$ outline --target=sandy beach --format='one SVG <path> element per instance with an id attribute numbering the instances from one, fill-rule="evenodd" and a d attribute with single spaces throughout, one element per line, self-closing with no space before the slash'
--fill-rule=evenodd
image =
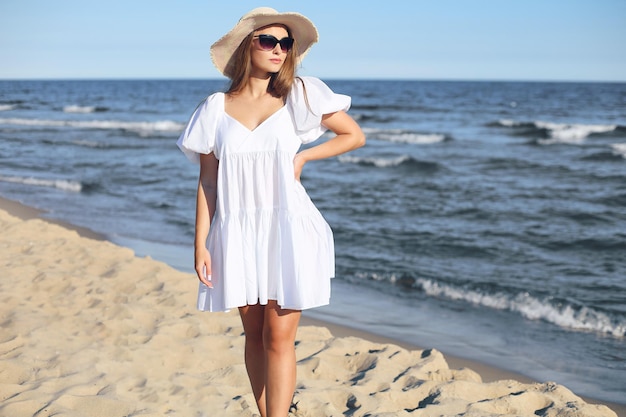
<path id="1" fill-rule="evenodd" d="M 40 219 L 37 211 L 0 198 L 0 289 L 2 325 L 0 329 L 0 416 L 11 417 L 81 416 L 96 417 L 150 416 L 256 416 L 256 410 L 243 363 L 243 335 L 237 312 L 212 314 L 195 311 L 196 278 L 152 259 L 136 257 L 132 250 L 117 246 L 86 230 Z M 297 337 L 298 383 L 290 416 L 582 416 L 625 416 L 626 406 L 596 404 L 573 393 L 565 386 L 548 381 L 534 382 L 447 356 L 432 348 L 420 349 L 304 318 Z"/>

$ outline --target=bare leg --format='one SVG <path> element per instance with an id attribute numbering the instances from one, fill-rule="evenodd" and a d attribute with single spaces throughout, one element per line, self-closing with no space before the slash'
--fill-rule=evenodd
<path id="1" fill-rule="evenodd" d="M 287 417 L 292 400 L 296 382 L 296 372 L 295 339 L 301 312 L 296 310 L 285 310 L 280 308 L 275 301 L 270 300 L 267 306 L 256 305 L 239 308 L 246 335 L 246 345 L 245 353 L 247 370 L 255 397 L 262 417 Z"/>
<path id="2" fill-rule="evenodd" d="M 258 304 L 257 305 L 241 307 L 239 310 L 243 325 L 245 334 L 245 362 L 247 371 L 253 392 L 261 417 L 266 417 L 265 382 L 266 367 L 265 358 L 265 353 L 263 345 L 263 327 L 265 306 Z"/>
<path id="3" fill-rule="evenodd" d="M 266 357 L 266 367 L 267 409 L 268 417 L 287 417 L 296 385 L 296 369 L 295 340 L 301 312 L 294 310 L 283 310 L 274 301 L 270 301 L 265 310 L 264 342 Z"/>

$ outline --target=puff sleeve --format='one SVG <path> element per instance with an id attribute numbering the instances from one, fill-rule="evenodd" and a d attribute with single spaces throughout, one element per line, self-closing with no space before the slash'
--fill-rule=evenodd
<path id="1" fill-rule="evenodd" d="M 313 77 L 299 77 L 295 82 L 288 97 L 287 104 L 289 106 L 297 134 L 303 143 L 308 143 L 317 139 L 327 130 L 321 123 L 323 115 L 333 113 L 339 111 L 347 111 L 350 107 L 352 99 L 348 96 L 334 93 L 324 82 L 317 78 Z"/>
<path id="2" fill-rule="evenodd" d="M 180 149 L 191 162 L 198 163 L 200 162 L 199 154 L 208 154 L 214 151 L 217 122 L 219 114 L 219 107 L 223 105 L 222 95 L 217 93 L 210 96 L 201 103 L 196 109 L 192 115 L 185 129 L 178 139 L 177 145 Z"/>

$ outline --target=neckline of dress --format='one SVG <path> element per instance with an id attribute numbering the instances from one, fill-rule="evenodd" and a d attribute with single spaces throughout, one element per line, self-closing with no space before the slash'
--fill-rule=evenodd
<path id="1" fill-rule="evenodd" d="M 262 126 L 276 115 L 282 111 L 287 105 L 286 103 L 277 110 L 262 121 L 258 125 L 252 129 L 248 128 L 248 127 L 233 116 L 226 112 L 225 107 L 225 102 L 226 96 L 223 92 L 222 108 L 222 112 L 229 118 L 234 121 L 250 133 L 254 132 Z"/>

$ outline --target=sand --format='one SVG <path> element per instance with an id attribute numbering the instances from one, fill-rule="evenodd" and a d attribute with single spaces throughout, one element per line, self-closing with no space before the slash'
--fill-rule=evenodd
<path id="1" fill-rule="evenodd" d="M 256 416 L 256 410 L 244 367 L 242 329 L 237 313 L 203 313 L 195 311 L 196 278 L 152 259 L 135 257 L 134 252 L 76 230 L 29 215 L 18 218 L 0 209 L 0 417 L 27 417 L 219 416 Z M 307 325 L 306 319 L 297 334 L 298 383 L 290 416 L 617 416 L 609 407 L 584 401 L 565 387 L 551 382 L 531 383 L 508 379 L 483 382 L 478 372 L 468 368 L 451 368 L 443 354 L 434 349 L 414 349 L 354 336 L 335 337 L 327 327 Z"/>

